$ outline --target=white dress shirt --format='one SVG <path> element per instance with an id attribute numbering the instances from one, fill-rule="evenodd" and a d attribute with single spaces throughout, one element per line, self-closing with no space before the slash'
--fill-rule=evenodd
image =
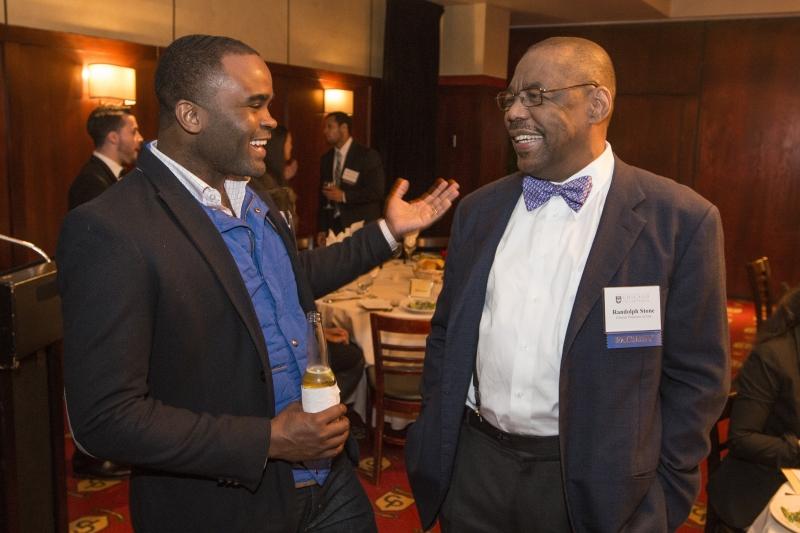
<path id="1" fill-rule="evenodd" d="M 152 141 L 149 145 L 151 152 L 162 161 L 192 195 L 201 204 L 214 209 L 220 210 L 231 216 L 240 217 L 246 191 L 246 186 L 251 178 L 225 179 L 224 187 L 230 201 L 233 211 L 224 206 L 220 192 L 195 175 L 187 169 L 157 149 L 157 141 Z"/>
<path id="2" fill-rule="evenodd" d="M 198 202 L 208 207 L 221 210 L 230 216 L 241 217 L 241 212 L 246 192 L 246 186 L 251 178 L 247 177 L 237 179 L 226 179 L 224 187 L 232 206 L 233 212 L 223 205 L 221 195 L 217 190 L 195 175 L 187 169 L 158 150 L 157 140 L 151 142 L 147 146 L 156 157 L 161 160 Z M 399 249 L 399 244 L 390 231 L 385 220 L 382 218 L 377 222 L 388 244 L 393 251 Z"/>
<path id="3" fill-rule="evenodd" d="M 521 194 L 497 248 L 487 284 L 486 296 L 479 329 L 477 364 L 481 402 L 480 412 L 490 424 L 512 434 L 550 436 L 558 434 L 560 364 L 565 336 L 577 290 L 602 213 L 614 169 L 614 158 L 610 145 L 606 142 L 606 148 L 600 156 L 565 182 L 587 175 L 592 177 L 591 191 L 579 212 L 575 213 L 560 196 L 553 196 L 544 205 L 528 212 Z M 466 404 L 475 407 L 474 390 L 471 384 Z"/>
<path id="4" fill-rule="evenodd" d="M 353 138 L 351 136 L 343 145 L 341 148 L 334 147 L 334 158 L 332 176 L 333 176 L 337 186 L 341 189 L 341 176 L 337 176 L 336 159 L 337 153 L 341 161 L 341 167 L 342 173 L 346 167 L 345 164 L 348 152 L 353 142 Z M 343 190 L 342 192 L 342 199 L 341 203 L 346 203 L 346 196 Z"/>
<path id="5" fill-rule="evenodd" d="M 342 163 L 342 171 L 345 167 L 345 163 L 350 147 L 353 143 L 353 139 L 351 136 L 342 146 L 341 148 L 334 147 L 334 158 L 332 172 L 332 176 L 336 177 L 336 153 L 338 153 Z"/>

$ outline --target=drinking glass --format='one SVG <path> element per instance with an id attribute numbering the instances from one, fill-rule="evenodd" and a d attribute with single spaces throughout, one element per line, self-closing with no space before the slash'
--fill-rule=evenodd
<path id="1" fill-rule="evenodd" d="M 322 183 L 323 190 L 324 189 L 331 189 L 335 187 L 335 182 L 333 181 L 326 181 Z M 323 207 L 325 209 L 332 209 L 335 207 L 334 206 L 330 199 L 328 199 Z"/>
<path id="2" fill-rule="evenodd" d="M 414 232 L 404 236 L 403 241 L 403 248 L 405 256 L 404 262 L 410 260 L 417 246 L 417 239 L 419 234 L 418 232 Z"/>

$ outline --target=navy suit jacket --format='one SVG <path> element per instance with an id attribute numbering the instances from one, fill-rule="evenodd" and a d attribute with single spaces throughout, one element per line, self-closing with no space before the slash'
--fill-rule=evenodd
<path id="1" fill-rule="evenodd" d="M 385 176 L 380 156 L 377 151 L 353 141 L 348 151 L 343 169 L 350 169 L 359 173 L 357 181 L 353 184 L 342 181 L 340 188 L 344 191 L 346 202 L 339 205 L 342 225 L 345 229 L 355 222 L 362 220 L 368 222 L 380 218 L 385 194 Z M 332 181 L 334 156 L 334 149 L 330 149 L 322 155 L 320 166 L 321 182 Z M 332 225 L 331 217 L 333 210 L 323 208 L 327 203 L 327 199 L 321 194 L 321 199 L 319 215 L 319 231 L 327 231 Z"/>
<path id="2" fill-rule="evenodd" d="M 96 200 L 70 211 L 64 223 L 57 252 L 64 321 L 64 377 L 68 412 L 74 436 L 91 454 L 134 466 L 130 492 L 132 518 L 136 531 L 225 531 L 247 533 L 254 531 L 295 531 L 291 510 L 295 488 L 289 463 L 266 459 L 270 441 L 270 420 L 275 414 L 272 372 L 263 334 L 241 275 L 217 228 L 196 200 L 157 157 L 144 148 L 134 171 Z M 287 248 L 296 280 L 301 307 L 307 311 L 314 308 L 314 298 L 326 294 L 390 257 L 392 252 L 377 224 L 371 224 L 340 245 L 297 254 L 289 229 L 268 195 L 269 219 Z"/>
<path id="3" fill-rule="evenodd" d="M 689 188 L 616 160 L 613 177 L 598 229 L 581 279 L 564 340 L 559 389 L 559 434 L 566 501 L 573 530 L 606 532 L 631 531 L 653 533 L 673 530 L 685 520 L 699 488 L 699 464 L 708 453 L 708 431 L 723 408 L 729 385 L 728 335 L 722 229 L 717 209 Z M 410 430 L 406 447 L 407 469 L 424 527 L 432 525 L 448 489 L 467 392 L 476 355 L 479 328 L 489 274 L 497 246 L 521 192 L 522 173 L 515 173 L 484 187 L 462 200 L 454 216 L 443 288 L 432 322 L 423 375 L 423 411 Z M 602 295 L 604 287 L 655 285 L 660 287 L 664 346 L 607 350 Z"/>
<path id="4" fill-rule="evenodd" d="M 117 180 L 110 168 L 100 159 L 93 154 L 82 168 L 70 187 L 68 194 L 68 208 L 72 209 L 95 198 L 111 186 L 115 184 Z"/>

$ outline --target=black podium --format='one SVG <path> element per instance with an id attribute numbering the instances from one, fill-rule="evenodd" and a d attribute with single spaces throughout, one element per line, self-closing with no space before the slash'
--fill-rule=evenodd
<path id="1" fill-rule="evenodd" d="M 66 485 L 64 453 L 63 386 L 61 355 L 62 324 L 60 302 L 56 282 L 56 268 L 54 263 L 41 263 L 18 269 L 0 276 L 0 452 L 0 533 L 67 532 Z"/>

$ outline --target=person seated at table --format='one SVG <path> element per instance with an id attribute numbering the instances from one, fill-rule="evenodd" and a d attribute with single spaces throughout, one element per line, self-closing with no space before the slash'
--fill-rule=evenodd
<path id="1" fill-rule="evenodd" d="M 363 375 L 365 363 L 363 352 L 359 346 L 350 342 L 348 330 L 336 327 L 327 327 L 322 330 L 328 344 L 330 364 L 340 389 L 340 396 L 343 402 L 351 397 Z"/>
<path id="2" fill-rule="evenodd" d="M 297 195 L 288 183 L 296 176 L 298 169 L 298 161 L 292 157 L 293 144 L 291 132 L 281 124 L 271 130 L 271 136 L 266 147 L 265 165 L 267 169 L 263 175 L 254 177 L 250 180 L 250 185 L 259 195 L 269 194 L 281 211 L 291 213 L 293 220 L 288 222 L 297 224 L 297 214 L 296 207 Z"/>
<path id="3" fill-rule="evenodd" d="M 757 337 L 756 345 L 737 376 L 735 383 L 737 395 L 732 407 L 729 430 L 729 453 L 709 481 L 708 490 L 709 502 L 723 522 L 732 528 L 747 528 L 763 510 L 776 491 L 786 480 L 780 468 L 800 468 L 800 364 L 800 285 L 786 294 L 781 300 L 774 314 L 762 326 Z"/>

